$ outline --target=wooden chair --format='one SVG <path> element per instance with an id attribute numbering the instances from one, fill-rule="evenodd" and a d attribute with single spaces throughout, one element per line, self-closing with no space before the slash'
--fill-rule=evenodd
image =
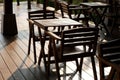
<path id="1" fill-rule="evenodd" d="M 105 79 L 101 79 L 104 80 L 120 80 L 120 66 L 111 62 L 112 61 L 109 61 L 101 57 L 98 57 L 99 61 L 105 64 L 106 65 L 111 67 L 111 70 L 108 75 Z"/>
<path id="2" fill-rule="evenodd" d="M 33 49 L 34 53 L 33 51 L 34 55 L 34 63 L 38 62 L 37 61 L 36 54 L 36 46 L 35 42 L 40 42 L 40 37 L 41 39 L 40 34 L 41 33 L 39 28 L 36 26 L 38 29 L 38 33 L 35 33 L 35 28 L 34 30 L 35 27 L 34 22 L 32 20 L 28 19 L 29 25 L 29 38 L 28 51 L 28 56 L 30 54 L 31 40 L 34 41 L 32 42 L 33 44 Z M 32 39 L 33 39 L 34 40 L 32 40 Z"/>
<path id="3" fill-rule="evenodd" d="M 71 5 L 64 1 L 60 1 L 59 4 L 60 4 L 60 8 L 62 16 L 62 18 L 69 18 L 77 21 L 81 21 L 85 24 L 83 25 L 87 25 L 88 28 L 89 26 L 88 22 L 89 18 L 86 13 L 86 11 L 90 8 L 84 8 L 78 5 Z"/>
<path id="4" fill-rule="evenodd" d="M 39 34 L 41 34 L 40 30 L 41 31 L 40 28 L 38 26 L 36 26 L 38 30 L 38 33 L 35 33 L 36 30 L 34 30 L 34 27 L 35 27 L 34 22 L 32 21 L 31 20 L 40 20 L 40 19 L 52 19 L 52 18 L 55 18 L 55 14 L 54 11 L 47 11 L 45 12 L 43 10 L 32 11 L 28 12 L 28 18 L 31 19 L 31 20 L 28 20 L 29 23 L 29 43 L 28 43 L 28 56 L 30 54 L 31 40 L 33 41 L 33 50 L 34 52 L 33 53 L 34 53 L 34 63 L 36 63 L 37 62 L 37 58 L 36 58 L 36 45 L 34 44 L 39 41 L 40 42 L 40 38 L 41 36 Z M 36 34 L 38 34 L 36 35 Z M 45 13 L 45 14 L 44 13 Z M 35 29 L 36 29 L 36 28 Z M 33 39 L 33 40 L 32 39 Z"/>
<path id="5" fill-rule="evenodd" d="M 91 61 L 93 69 L 94 76 L 95 80 L 97 80 L 97 76 L 95 64 L 94 57 L 96 53 L 97 40 L 98 36 L 98 29 L 96 28 L 72 28 L 74 29 L 64 30 L 62 31 L 61 36 L 61 37 L 58 36 L 51 32 L 47 32 L 47 33 L 50 37 L 50 41 L 49 48 L 50 52 L 49 55 L 52 55 L 52 51 L 54 56 L 56 68 L 58 79 L 59 80 L 60 80 L 60 74 L 59 69 L 60 71 L 59 63 L 61 63 L 69 61 L 76 61 L 76 64 L 77 68 L 76 73 L 78 70 L 81 76 L 81 72 L 84 58 L 86 57 L 90 57 L 91 59 Z M 56 45 L 56 40 L 59 40 L 60 41 L 59 45 Z M 49 74 L 49 69 L 50 65 L 48 62 L 48 76 Z M 51 57 L 50 56 L 48 61 L 51 61 Z M 79 64 L 78 58 L 80 58 L 81 59 Z M 80 48 L 83 47 L 83 50 Z"/>
<path id="6" fill-rule="evenodd" d="M 46 10 L 48 11 L 41 10 L 37 10 L 35 11 L 29 11 L 28 14 L 28 18 L 34 20 L 47 19 L 51 19 L 55 18 L 55 12 L 54 11 Z"/>
<path id="7" fill-rule="evenodd" d="M 114 69 L 115 67 L 111 64 L 120 65 L 120 39 L 115 39 L 117 40 L 112 40 L 105 43 L 101 43 L 99 46 L 99 52 L 98 56 L 100 69 L 100 80 L 105 80 L 106 77 L 105 72 L 105 68 L 110 67 L 112 67 L 111 69 L 112 73 L 110 74 L 114 74 L 116 72 L 114 71 L 118 69 L 112 70 L 113 67 Z M 113 80 L 114 75 L 113 77 L 113 75 L 109 76 L 112 78 L 107 80 Z M 109 63 L 110 61 L 110 65 Z"/>

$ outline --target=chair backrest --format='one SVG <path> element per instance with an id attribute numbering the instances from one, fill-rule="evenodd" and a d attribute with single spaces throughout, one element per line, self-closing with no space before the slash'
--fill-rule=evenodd
<path id="1" fill-rule="evenodd" d="M 99 56 L 102 57 L 105 59 L 109 61 L 112 61 L 114 63 L 118 64 L 119 62 L 118 62 L 118 59 L 120 59 L 120 39 L 117 39 L 117 40 L 108 41 L 109 42 L 103 43 L 103 44 L 100 44 L 100 48 L 99 48 Z M 120 60 L 119 61 L 120 61 Z"/>
<path id="2" fill-rule="evenodd" d="M 69 8 L 68 3 L 64 1 L 60 1 L 59 4 L 60 4 L 60 8 L 63 19 L 64 17 L 65 19 L 66 15 L 71 18 L 71 15 L 69 13 Z"/>
<path id="3" fill-rule="evenodd" d="M 54 11 L 46 10 L 48 11 L 41 10 L 37 10 L 35 11 L 29 11 L 28 14 L 28 18 L 32 20 L 37 20 L 46 19 L 50 19 L 57 18 L 55 16 L 55 12 Z M 34 24 L 30 24 L 30 21 L 29 23 L 29 29 L 30 35 L 31 37 L 36 36 L 35 33 L 32 32 L 36 30 L 33 28 Z M 38 34 L 40 34 L 40 35 L 44 33 L 41 33 L 41 30 L 37 25 Z"/>
<path id="4" fill-rule="evenodd" d="M 78 12 L 80 11 L 80 8 L 78 8 L 79 7 L 79 5 L 72 5 L 72 4 L 67 3 L 66 1 L 61 1 L 59 3 L 60 4 L 60 10 L 61 10 L 61 13 L 63 18 L 66 18 L 67 17 L 67 18 L 74 19 L 74 20 L 78 20 L 79 17 L 78 17 Z M 80 15 L 79 15 L 80 16 Z"/>
<path id="5" fill-rule="evenodd" d="M 99 52 L 98 57 L 102 58 L 115 64 L 120 64 L 120 39 L 115 39 L 117 40 L 112 40 L 105 43 L 100 44 L 99 47 Z M 99 61 L 100 69 L 100 75 L 102 79 L 103 77 L 103 80 L 105 76 L 104 72 L 104 68 L 109 66 L 103 63 L 104 62 Z"/>
<path id="6" fill-rule="evenodd" d="M 33 20 L 46 19 L 50 19 L 55 18 L 55 13 L 56 12 L 52 11 L 47 10 L 47 11 L 42 10 L 38 10 L 36 11 L 32 11 L 28 12 L 28 18 Z"/>
<path id="7" fill-rule="evenodd" d="M 62 37 L 61 35 L 62 39 L 61 49 L 62 53 L 61 51 L 61 56 L 63 56 L 64 50 L 64 49 L 67 45 L 67 47 L 72 47 L 72 48 L 76 46 L 86 46 L 84 47 L 89 48 L 84 52 L 83 53 L 83 54 L 81 52 L 81 56 L 82 54 L 83 56 L 85 52 L 86 53 L 85 56 L 95 55 L 96 51 L 97 42 L 98 36 L 98 28 L 73 28 L 75 29 L 65 30 L 62 32 Z M 74 54 L 79 57 L 79 53 L 80 54 L 78 51 L 77 53 Z"/>

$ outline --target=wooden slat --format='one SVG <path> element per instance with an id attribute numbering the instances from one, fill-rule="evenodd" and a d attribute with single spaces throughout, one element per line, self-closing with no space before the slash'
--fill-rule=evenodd
<path id="1" fill-rule="evenodd" d="M 15 79 L 19 79 L 19 78 L 24 80 L 24 79 L 27 79 L 28 80 L 36 79 L 34 77 L 32 77 L 33 75 L 29 72 L 29 70 L 27 71 L 27 69 L 25 71 L 24 68 L 26 68 L 26 65 L 25 66 L 24 65 L 21 67 L 22 62 L 23 63 L 23 60 L 20 59 L 20 57 L 17 55 L 16 51 L 14 49 L 12 46 L 17 47 L 16 45 L 12 45 L 12 43 L 5 47 L 7 53 L 8 52 L 8 54 L 6 54 L 7 57 L 4 58 L 8 66 L 8 67 L 10 70 L 11 71 L 11 75 L 13 75 Z M 28 77 L 26 75 L 30 75 L 31 77 Z M 4 49 L 2 53 L 5 51 Z M 22 56 L 24 58 L 25 56 L 24 57 Z M 28 73 L 26 74 L 26 73 Z M 15 74 L 17 74 L 15 75 Z M 11 46 L 12 45 L 12 46 Z M 22 55 L 22 54 L 21 55 Z M 21 72 L 21 73 L 20 73 Z M 24 78 L 25 77 L 25 78 Z"/>
<path id="2" fill-rule="evenodd" d="M 3 77 L 1 70 L 0 73 L 0 80 L 4 80 Z"/>
<path id="3" fill-rule="evenodd" d="M 7 65 L 4 60 L 3 61 L 2 55 L 0 55 L 0 71 L 2 74 L 4 80 L 9 80 L 7 79 L 12 80 L 14 80 L 13 76 L 12 76 L 10 71 L 9 70 Z M 4 53 L 0 53 L 0 54 L 6 54 Z"/>

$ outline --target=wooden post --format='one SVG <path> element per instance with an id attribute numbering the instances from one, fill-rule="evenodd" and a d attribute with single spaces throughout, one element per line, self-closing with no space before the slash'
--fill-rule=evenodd
<path id="1" fill-rule="evenodd" d="M 20 4 L 20 0 L 17 0 L 17 6 L 21 5 Z"/>
<path id="2" fill-rule="evenodd" d="M 31 0 L 27 0 L 28 2 L 28 9 L 31 9 Z"/>
<path id="3" fill-rule="evenodd" d="M 37 0 L 37 4 L 41 3 L 39 2 L 41 1 Z"/>
<path id="4" fill-rule="evenodd" d="M 4 34 L 2 35 L 12 36 L 17 34 L 18 33 L 17 29 L 16 20 L 15 14 L 13 14 L 12 0 L 4 0 L 4 13 L 2 17 L 2 24 L 1 22 L 2 25 L 1 30 L 3 31 L 0 31 Z"/>
<path id="5" fill-rule="evenodd" d="M 44 18 L 46 18 L 46 9 L 48 1 L 49 0 L 44 0 L 43 3 L 43 8 L 44 14 Z"/>

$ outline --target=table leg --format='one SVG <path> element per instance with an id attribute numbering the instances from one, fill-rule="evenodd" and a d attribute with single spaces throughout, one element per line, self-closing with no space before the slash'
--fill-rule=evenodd
<path id="1" fill-rule="evenodd" d="M 99 18 L 98 21 L 96 21 L 93 15 L 92 16 L 92 12 L 90 15 L 93 20 L 94 24 L 95 22 L 95 27 L 98 27 L 100 23 L 101 24 L 102 24 L 103 27 L 108 35 L 110 34 L 110 33 L 107 28 L 105 23 L 104 22 L 104 18 L 105 20 L 104 16 L 105 12 L 106 14 L 107 8 L 103 9 L 102 13 L 100 13 L 97 9 L 99 8 L 95 8 L 91 11 L 94 12 L 95 12 L 95 13 L 98 17 Z M 101 27 L 100 26 L 100 28 L 101 28 Z"/>

